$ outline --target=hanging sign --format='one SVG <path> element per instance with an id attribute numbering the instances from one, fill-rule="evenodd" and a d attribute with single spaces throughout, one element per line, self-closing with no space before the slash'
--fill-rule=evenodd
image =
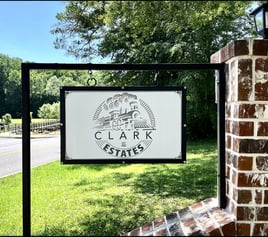
<path id="1" fill-rule="evenodd" d="M 61 161 L 63 164 L 100 163 L 182 163 L 186 161 L 185 120 L 185 89 L 181 87 L 168 87 L 162 88 L 142 87 L 62 87 L 60 92 L 61 96 Z"/>

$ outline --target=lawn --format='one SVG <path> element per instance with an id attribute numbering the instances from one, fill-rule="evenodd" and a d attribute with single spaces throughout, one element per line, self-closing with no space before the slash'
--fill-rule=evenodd
<path id="1" fill-rule="evenodd" d="M 10 123 L 15 124 L 22 124 L 22 119 L 18 118 L 12 118 L 12 122 Z M 48 119 L 34 118 L 33 117 L 32 122 L 44 122 L 48 121 Z"/>
<path id="2" fill-rule="evenodd" d="M 217 182 L 217 148 L 215 140 L 187 143 L 187 164 L 128 164 L 76 165 L 61 165 L 59 161 L 54 162 L 35 168 L 31 172 L 31 235 L 54 236 L 117 236 L 162 216 L 207 198 L 216 196 Z M 22 235 L 22 183 L 21 174 L 17 174 L 0 179 L 0 236 L 11 236 Z"/>

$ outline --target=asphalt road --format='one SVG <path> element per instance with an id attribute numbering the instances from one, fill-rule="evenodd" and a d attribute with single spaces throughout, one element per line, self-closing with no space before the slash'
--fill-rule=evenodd
<path id="1" fill-rule="evenodd" d="M 6 138 L 0 137 L 0 178 L 13 174 L 18 173 L 22 171 L 22 138 Z M 31 138 L 31 168 L 47 163 L 57 160 L 60 162 L 60 136 L 58 135 L 44 138 Z"/>

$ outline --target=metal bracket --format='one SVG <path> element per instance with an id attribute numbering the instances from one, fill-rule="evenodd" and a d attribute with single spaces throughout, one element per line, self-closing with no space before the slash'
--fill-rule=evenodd
<path id="1" fill-rule="evenodd" d="M 90 86 L 95 87 L 97 84 L 97 80 L 91 75 L 93 74 L 91 69 L 90 71 L 89 69 L 88 74 L 89 72 L 89 77 L 87 81 L 87 85 Z"/>

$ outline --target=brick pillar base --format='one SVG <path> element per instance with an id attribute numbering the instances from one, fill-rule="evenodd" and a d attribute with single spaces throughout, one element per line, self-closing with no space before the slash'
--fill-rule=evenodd
<path id="1" fill-rule="evenodd" d="M 226 99 L 226 164 L 228 211 L 236 217 L 237 235 L 258 236 L 268 235 L 268 55 L 268 40 L 240 40 L 232 42 L 211 56 L 211 63 L 218 63 L 224 62 L 227 64 Z"/>
<path id="2" fill-rule="evenodd" d="M 194 204 L 186 208 L 157 219 L 122 235 L 123 236 L 235 236 L 235 223 L 233 217 L 223 210 L 218 207 L 218 202 L 216 198 L 211 198 Z"/>

